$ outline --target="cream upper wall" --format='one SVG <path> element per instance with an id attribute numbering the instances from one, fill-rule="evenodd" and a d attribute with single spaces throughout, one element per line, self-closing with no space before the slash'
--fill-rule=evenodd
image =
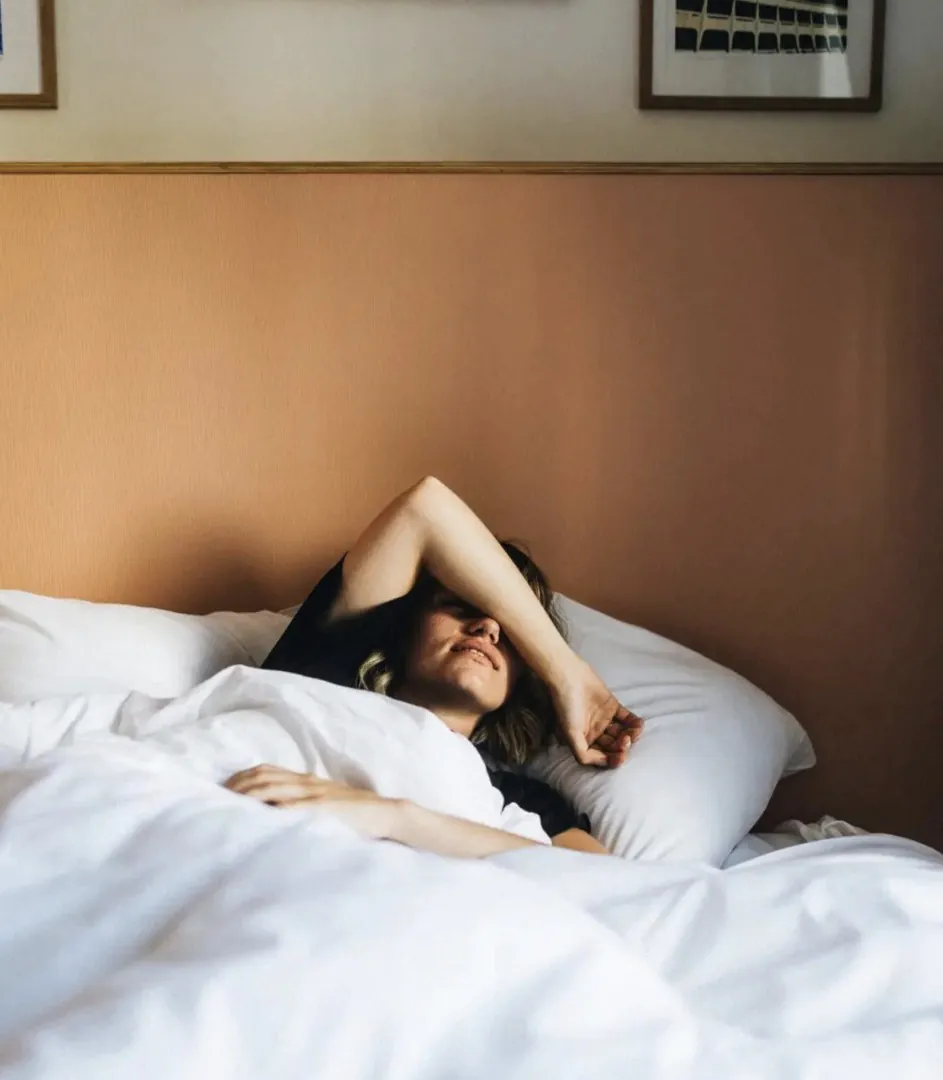
<path id="1" fill-rule="evenodd" d="M 58 112 L 0 112 L 0 160 L 254 160 L 943 161 L 943 0 L 889 0 L 885 110 L 877 116 L 643 113 L 636 108 L 637 0 L 58 0 L 60 105 Z"/>

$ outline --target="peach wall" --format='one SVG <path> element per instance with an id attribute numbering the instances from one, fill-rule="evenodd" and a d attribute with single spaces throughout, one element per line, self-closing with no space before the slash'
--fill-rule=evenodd
<path id="1" fill-rule="evenodd" d="M 200 609 L 293 602 L 386 498 L 426 471 L 454 485 L 499 533 L 525 538 L 565 592 L 673 636 L 737 667 L 795 710 L 813 734 L 823 760 L 814 774 L 783 786 L 778 812 L 825 813 L 943 843 L 938 781 L 943 760 L 943 580 L 941 542 L 943 179 L 918 177 L 266 176 L 0 177 L 0 423 L 3 429 L 1 587 Z"/>

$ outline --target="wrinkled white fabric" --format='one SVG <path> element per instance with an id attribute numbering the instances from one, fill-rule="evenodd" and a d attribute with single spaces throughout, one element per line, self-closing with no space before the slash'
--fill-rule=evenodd
<path id="1" fill-rule="evenodd" d="M 783 822 L 771 832 L 749 833 L 734 849 L 723 865 L 723 869 L 731 868 L 751 859 L 793 845 L 850 836 L 868 836 L 868 831 L 827 814 L 816 822 L 806 823 L 793 819 Z"/>
<path id="2" fill-rule="evenodd" d="M 219 783 L 241 770 L 264 762 L 373 790 L 385 796 L 407 798 L 433 809 L 549 843 L 538 816 L 511 804 L 506 808 L 476 748 L 427 710 L 375 694 L 288 673 L 234 665 L 177 698 L 164 700 L 138 693 L 46 698 L 23 705 L 0 705 L 0 745 L 24 759 L 61 745 L 94 739 L 98 743 L 132 739 L 151 749 L 158 758 L 171 758 L 179 768 Z"/>
<path id="3" fill-rule="evenodd" d="M 806 823 L 793 819 L 787 820 L 776 827 L 774 833 L 796 837 L 803 842 L 812 842 L 843 837 L 868 835 L 867 831 L 830 815 L 825 815 L 815 822 Z"/>
<path id="4" fill-rule="evenodd" d="M 723 872 L 698 864 L 630 862 L 539 846 L 480 861 L 447 859 L 361 838 L 328 814 L 275 810 L 220 788 L 217 779 L 264 750 L 286 764 L 354 760 L 354 744 L 323 720 L 323 712 L 360 711 L 357 692 L 294 686 L 249 678 L 239 669 L 166 706 L 135 698 L 36 703 L 0 716 L 6 766 L 0 771 L 0 1077 L 4 1080 L 109 1080 L 113 1078 L 220 1080 L 556 1080 L 675 1080 L 936 1080 L 943 1060 L 943 857 L 919 845 L 886 837 L 844 838 L 786 849 Z M 423 752 L 427 735 L 448 760 L 450 742 L 414 724 L 412 749 Z M 439 792 L 427 781 L 426 795 L 459 806 L 464 796 Z"/>

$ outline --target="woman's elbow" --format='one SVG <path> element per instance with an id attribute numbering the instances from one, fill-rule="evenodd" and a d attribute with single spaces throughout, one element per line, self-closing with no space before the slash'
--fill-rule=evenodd
<path id="1" fill-rule="evenodd" d="M 607 855 L 611 854 L 608 849 L 592 836 L 583 830 L 576 828 L 571 828 L 552 837 L 552 846 L 602 855 Z"/>
<path id="2" fill-rule="evenodd" d="M 430 474 L 424 476 L 411 486 L 406 493 L 407 497 L 415 499 L 435 498 L 441 496 L 442 493 L 448 490 L 445 484 L 436 477 Z"/>
<path id="3" fill-rule="evenodd" d="M 426 475 L 419 480 L 406 490 L 400 498 L 401 506 L 407 511 L 426 520 L 435 516 L 438 509 L 443 503 L 452 494 L 445 484 L 433 475 Z"/>

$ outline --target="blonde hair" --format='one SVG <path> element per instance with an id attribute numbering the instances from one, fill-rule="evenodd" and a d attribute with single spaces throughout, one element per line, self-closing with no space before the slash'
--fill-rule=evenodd
<path id="1" fill-rule="evenodd" d="M 548 688 L 534 672 L 524 666 L 504 705 L 480 718 L 471 737 L 472 742 L 497 762 L 509 766 L 525 764 L 553 740 L 555 715 Z M 356 687 L 388 696 L 403 676 L 406 652 L 404 641 L 397 648 L 376 650 L 364 659 L 357 672 Z M 525 578 L 560 633 L 565 637 L 565 626 L 546 577 L 526 551 L 518 544 L 503 541 L 502 546 Z M 414 613 L 417 617 L 431 596 L 434 582 L 426 576 L 416 585 Z M 413 627 L 404 627 L 404 638 L 415 632 L 415 618 Z"/>

